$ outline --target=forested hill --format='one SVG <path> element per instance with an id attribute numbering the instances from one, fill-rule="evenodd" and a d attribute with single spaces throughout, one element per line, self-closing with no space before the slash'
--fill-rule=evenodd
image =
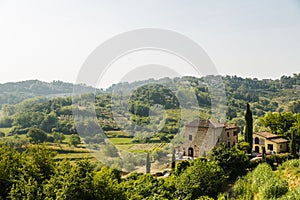
<path id="1" fill-rule="evenodd" d="M 274 80 L 268 79 L 260 80 L 256 78 L 243 78 L 235 76 L 225 76 L 221 77 L 224 83 L 226 91 L 229 110 L 228 109 L 229 118 L 234 118 L 239 111 L 244 109 L 245 102 L 252 102 L 254 105 L 254 114 L 261 115 L 268 111 L 280 111 L 298 108 L 292 104 L 300 99 L 300 73 L 289 76 L 283 76 L 279 79 Z M 17 104 L 25 99 L 40 96 L 44 97 L 69 96 L 73 93 L 73 87 L 79 87 L 81 91 L 92 92 L 94 88 L 83 85 L 75 85 L 71 83 L 67 83 L 60 81 L 54 81 L 49 83 L 36 80 L 29 80 L 20 82 L 0 84 L 0 107 L 4 104 Z M 152 83 L 158 84 L 162 84 L 173 92 L 178 95 L 185 95 L 181 88 L 189 88 L 196 93 L 199 102 L 200 102 L 206 106 L 210 106 L 210 96 L 207 88 L 205 84 L 205 78 L 207 81 L 207 77 L 198 78 L 194 77 L 183 77 L 179 78 L 164 78 L 157 80 L 152 79 L 130 83 L 122 83 L 114 84 L 104 92 L 110 93 L 112 91 L 126 94 L 137 89 L 142 86 Z M 156 91 L 156 96 L 164 96 L 166 91 L 153 86 L 152 89 Z M 143 95 L 149 94 L 141 88 L 139 94 L 137 97 L 139 101 L 143 99 Z M 189 101 L 187 98 L 187 104 Z"/>
<path id="2" fill-rule="evenodd" d="M 270 91 L 277 91 L 281 89 L 291 89 L 296 88 L 300 89 L 300 73 L 295 73 L 291 76 L 283 76 L 279 79 L 262 79 L 262 80 L 255 78 L 244 78 L 236 76 L 237 75 L 232 76 L 226 75 L 228 76 L 220 76 L 224 82 L 228 89 L 234 89 L 232 90 L 241 89 L 258 89 Z M 171 85 L 171 83 L 176 84 L 180 84 L 186 82 L 191 82 L 194 86 L 204 82 L 205 77 L 200 78 L 190 77 L 186 76 L 186 77 L 179 78 L 177 77 L 173 79 L 167 78 L 163 78 L 158 80 L 150 79 L 142 81 L 138 81 L 130 83 L 126 82 L 122 82 L 117 84 L 114 84 L 105 91 L 110 92 L 116 89 L 124 91 L 130 90 L 140 86 L 154 82 L 158 84 Z"/>
<path id="3" fill-rule="evenodd" d="M 62 95 L 66 96 L 70 96 L 73 91 L 73 87 L 79 87 L 79 89 L 83 91 L 90 92 L 94 90 L 94 88 L 83 85 L 75 85 L 71 83 L 67 83 L 60 81 L 44 82 L 37 80 L 28 80 L 26 81 L 16 82 L 12 82 L 0 84 L 0 107 L 4 104 L 15 104 L 20 102 L 25 99 L 40 96 L 60 96 Z"/>
<path id="4" fill-rule="evenodd" d="M 274 80 L 270 79 L 266 79 L 260 80 L 256 78 L 243 78 L 235 76 L 222 76 L 220 77 L 224 84 L 227 97 L 228 112 L 226 116 L 230 119 L 237 117 L 238 113 L 243 114 L 247 102 L 252 103 L 254 115 L 261 116 L 267 112 L 282 111 L 290 111 L 295 113 L 300 111 L 299 105 L 300 99 L 300 73 L 290 76 L 283 76 L 279 79 Z M 171 79 L 169 78 L 165 78 L 157 80 L 150 79 L 145 81 L 139 81 L 131 83 L 121 83 L 115 84 L 106 90 L 108 92 L 112 92 L 116 94 L 120 93 L 125 94 L 131 91 L 139 92 L 137 96 L 133 92 L 132 100 L 140 101 L 143 99 L 147 99 L 151 96 L 163 96 L 164 94 L 162 89 L 157 86 L 144 87 L 152 84 L 161 85 L 171 90 L 177 95 L 185 96 L 186 100 L 185 103 L 191 103 L 186 92 L 187 88 L 196 94 L 200 106 L 209 107 L 210 105 L 211 97 L 206 84 L 208 79 L 214 79 L 213 75 L 211 77 L 203 77 L 199 78 L 193 77 L 184 77 Z M 150 101 L 158 101 L 154 99 L 150 99 Z M 155 94 L 161 92 L 161 94 Z"/>
<path id="5" fill-rule="evenodd" d="M 73 102 L 70 96 L 74 88 L 72 84 L 55 81 L 51 83 L 47 83 L 39 81 L 28 81 L 16 83 L 9 83 L 0 85 L 2 107 L 0 110 L 0 127 L 11 128 L 14 133 L 18 128 L 22 131 L 32 127 L 37 127 L 47 132 L 51 131 L 54 127 L 57 131 L 67 134 L 76 132 L 74 128 L 73 111 L 76 111 L 78 115 L 85 116 L 82 123 L 86 126 L 92 122 L 88 117 L 92 117 L 95 109 L 98 121 L 104 131 L 113 131 L 127 128 L 132 130 L 133 122 L 140 127 L 148 128 L 148 125 L 153 125 L 158 127 L 164 137 L 177 132 L 181 126 L 181 119 L 187 122 L 192 121 L 195 117 L 208 118 L 212 118 L 212 96 L 207 86 L 206 81 L 214 80 L 214 77 L 206 77 L 202 78 L 190 77 L 182 77 L 173 79 L 165 78 L 158 80 L 150 80 L 131 83 L 120 83 L 109 88 L 106 91 L 98 92 L 94 102 L 90 102 L 90 94 L 82 95 L 75 98 Z M 221 104 L 220 114 L 226 113 L 226 121 L 237 123 L 240 127 L 244 126 L 244 117 L 245 107 L 247 103 L 251 104 L 252 112 L 255 119 L 262 117 L 269 112 L 285 112 L 300 113 L 300 74 L 295 74 L 292 76 L 284 76 L 277 80 L 262 80 L 229 76 L 222 77 L 225 86 L 227 106 Z M 130 127 L 119 127 L 113 116 L 113 112 L 117 113 L 124 118 L 124 124 Z M 62 96 L 64 93 L 66 97 L 59 97 L 48 99 L 43 97 L 50 95 Z M 85 87 L 88 94 L 93 88 L 78 85 L 77 87 Z M 165 126 L 160 127 L 160 123 L 163 122 L 165 117 Z M 42 96 L 42 98 L 30 98 L 30 97 Z M 219 112 L 215 116 L 220 117 Z M 254 123 L 254 127 L 260 127 Z M 155 118 L 155 123 L 149 123 L 154 120 Z M 160 115 L 165 112 L 165 116 Z M 111 93 L 110 91 L 118 91 Z"/>

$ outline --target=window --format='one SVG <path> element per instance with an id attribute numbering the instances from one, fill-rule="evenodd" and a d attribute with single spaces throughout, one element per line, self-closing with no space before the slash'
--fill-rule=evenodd
<path id="1" fill-rule="evenodd" d="M 280 149 L 282 149 L 282 145 L 280 145 Z"/>
<path id="2" fill-rule="evenodd" d="M 236 132 L 235 130 L 233 133 L 234 136 L 237 136 L 238 134 L 237 130 Z"/>
<path id="3" fill-rule="evenodd" d="M 192 141 L 193 138 L 192 135 L 189 135 L 189 141 Z"/>
<path id="4" fill-rule="evenodd" d="M 228 131 L 227 133 L 227 137 L 230 137 L 230 133 Z"/>
<path id="5" fill-rule="evenodd" d="M 235 142 L 233 142 L 233 146 L 235 146 Z"/>
<path id="6" fill-rule="evenodd" d="M 273 149 L 273 144 L 268 144 L 267 149 L 272 151 Z"/>
<path id="7" fill-rule="evenodd" d="M 257 137 L 255 137 L 255 142 L 254 140 L 255 144 L 259 144 L 259 138 Z"/>
<path id="8" fill-rule="evenodd" d="M 230 147 L 230 141 L 228 141 L 227 146 L 228 147 Z"/>

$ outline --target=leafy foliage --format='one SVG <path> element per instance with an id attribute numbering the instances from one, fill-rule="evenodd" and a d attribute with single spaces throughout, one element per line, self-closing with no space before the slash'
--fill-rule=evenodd
<path id="1" fill-rule="evenodd" d="M 207 195 L 210 196 L 216 196 L 216 195 L 225 182 L 226 178 L 225 174 L 222 168 L 215 162 L 209 162 L 202 160 L 198 159 L 193 162 L 191 166 L 186 169 L 179 177 L 178 182 L 177 180 L 175 184 L 176 190 L 176 194 L 179 198 L 194 199 L 198 198 L 198 197 Z"/>
<path id="2" fill-rule="evenodd" d="M 288 189 L 288 185 L 286 181 L 281 179 L 273 172 L 271 167 L 267 163 L 263 163 L 259 165 L 253 172 L 249 172 L 246 177 L 239 179 L 235 184 L 233 188 L 234 197 L 237 199 L 247 199 L 251 200 L 256 194 L 262 199 L 270 199 L 277 198 L 287 193 Z"/>
<path id="3" fill-rule="evenodd" d="M 30 128 L 27 134 L 28 139 L 29 137 L 30 142 L 37 143 L 35 144 L 45 142 L 47 139 L 47 135 L 43 130 L 36 128 Z"/>
<path id="4" fill-rule="evenodd" d="M 80 145 L 81 140 L 79 136 L 75 134 L 73 134 L 69 137 L 69 141 L 68 141 L 70 146 L 75 146 L 76 147 L 79 143 Z"/>
<path id="5" fill-rule="evenodd" d="M 229 148 L 224 145 L 223 144 L 222 146 L 215 148 L 209 153 L 208 158 L 213 161 L 216 161 L 223 169 L 228 176 L 233 180 L 237 178 L 237 177 L 245 174 L 247 169 L 250 165 L 248 156 L 246 155 L 245 151 L 241 150 L 240 150 L 236 147 Z"/>

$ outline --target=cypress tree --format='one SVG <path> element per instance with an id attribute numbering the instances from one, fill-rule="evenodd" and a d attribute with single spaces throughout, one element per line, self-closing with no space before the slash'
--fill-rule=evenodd
<path id="1" fill-rule="evenodd" d="M 171 168 L 172 170 L 175 169 L 175 163 L 176 165 L 175 156 L 175 150 L 173 147 L 172 152 Z"/>
<path id="2" fill-rule="evenodd" d="M 249 143 L 250 148 L 249 146 L 248 154 L 249 153 L 251 153 L 253 144 L 253 118 L 249 103 L 247 103 L 247 107 L 245 117 L 246 124 L 245 131 L 244 137 L 245 135 L 245 140 L 248 144 Z"/>
<path id="3" fill-rule="evenodd" d="M 297 155 L 297 152 L 295 142 L 295 138 L 294 140 L 295 136 L 295 132 L 293 131 L 291 134 L 291 139 L 289 145 L 289 150 L 292 155 L 295 156 Z"/>
<path id="4" fill-rule="evenodd" d="M 147 151 L 146 162 L 146 173 L 150 173 L 150 172 L 151 168 L 150 170 L 151 166 L 149 154 Z"/>
<path id="5" fill-rule="evenodd" d="M 265 161 L 266 161 L 266 151 L 265 146 L 262 146 L 262 160 Z"/>

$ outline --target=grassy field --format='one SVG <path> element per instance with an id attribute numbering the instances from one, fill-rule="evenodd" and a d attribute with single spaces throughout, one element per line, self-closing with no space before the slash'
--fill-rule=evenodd
<path id="1" fill-rule="evenodd" d="M 6 134 L 10 131 L 11 128 L 0 128 L 0 132 L 2 132 Z"/>
<path id="2" fill-rule="evenodd" d="M 156 140 L 158 141 L 154 143 L 147 143 L 143 144 L 139 143 L 132 143 L 133 139 L 134 138 L 128 138 L 112 137 L 114 138 L 109 138 L 109 139 L 118 149 L 128 151 L 128 152 L 141 153 L 147 151 L 152 151 L 156 149 L 160 149 L 164 147 L 167 144 L 165 143 L 160 142 L 159 138 L 152 138 L 153 141 L 157 141 Z M 114 134 L 120 135 L 120 133 L 116 131 L 115 130 Z"/>
<path id="3" fill-rule="evenodd" d="M 132 138 L 110 138 L 110 141 L 115 145 L 130 144 L 131 144 Z"/>

